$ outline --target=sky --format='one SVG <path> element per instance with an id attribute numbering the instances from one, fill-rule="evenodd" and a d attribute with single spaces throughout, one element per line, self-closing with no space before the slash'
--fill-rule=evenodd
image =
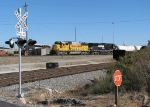
<path id="1" fill-rule="evenodd" d="M 13 37 L 19 37 L 16 35 L 17 29 L 15 27 L 18 22 L 18 20 L 14 13 L 19 8 L 21 8 L 21 16 L 23 16 L 25 11 L 24 5 L 27 4 L 28 17 L 27 18 L 28 34 L 28 38 L 31 39 L 36 40 L 38 44 L 45 44 L 52 45 L 56 41 L 75 41 L 80 42 L 109 43 L 113 43 L 117 45 L 124 45 L 122 44 L 138 46 L 139 45 L 146 45 L 150 39 L 150 0 L 8 0 L 0 0 L 0 35 L 1 37 L 0 42 L 0 46 L 9 46 L 4 42 Z M 24 35 L 22 38 L 26 38 Z M 22 30 L 25 32 L 25 29 Z M 18 39 L 14 39 L 15 41 Z"/>

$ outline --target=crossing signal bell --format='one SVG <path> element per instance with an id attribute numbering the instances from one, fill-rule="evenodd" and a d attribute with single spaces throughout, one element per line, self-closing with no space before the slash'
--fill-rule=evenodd
<path id="1" fill-rule="evenodd" d="M 37 41 L 35 40 L 29 39 L 28 42 L 28 46 L 30 47 L 34 46 L 35 43 L 36 45 Z"/>
<path id="2" fill-rule="evenodd" d="M 14 46 L 14 40 L 12 38 L 8 41 L 5 41 L 5 44 L 9 44 L 10 48 L 13 48 Z"/>
<path id="3" fill-rule="evenodd" d="M 25 43 L 26 43 L 26 40 L 25 40 L 21 38 L 19 38 L 16 43 L 17 44 L 19 48 L 23 48 Z"/>

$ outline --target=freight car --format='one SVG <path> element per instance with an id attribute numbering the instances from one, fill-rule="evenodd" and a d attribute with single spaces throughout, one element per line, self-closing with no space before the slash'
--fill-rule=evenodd
<path id="1" fill-rule="evenodd" d="M 144 47 L 143 45 L 139 46 L 124 46 L 126 45 L 121 46 L 117 46 L 115 50 L 113 50 L 113 59 L 119 60 L 118 59 L 120 58 L 118 57 L 128 56 L 132 54 L 133 52 L 138 51 L 139 51 L 148 47 L 150 47 L 149 43 L 146 47 L 146 44 Z"/>
<path id="2" fill-rule="evenodd" d="M 120 45 L 116 46 L 115 50 L 113 50 L 113 59 L 118 60 L 119 58 L 120 57 L 127 56 L 131 54 L 136 51 L 138 51 L 144 48 L 144 46 L 129 46 L 123 45 Z"/>
<path id="3" fill-rule="evenodd" d="M 54 54 L 58 55 L 69 54 L 73 52 L 75 52 L 82 55 L 92 54 L 96 55 L 101 54 L 112 54 L 113 52 L 114 47 L 115 49 L 115 45 L 110 43 L 92 43 L 80 42 L 64 41 L 56 41 L 52 47 L 51 52 L 50 50 L 50 55 L 54 55 Z"/>

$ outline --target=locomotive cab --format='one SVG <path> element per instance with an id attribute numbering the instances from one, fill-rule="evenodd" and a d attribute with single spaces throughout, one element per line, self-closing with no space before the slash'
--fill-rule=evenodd
<path id="1" fill-rule="evenodd" d="M 52 49 L 50 53 L 51 55 L 56 54 L 57 55 L 61 54 L 65 54 L 67 51 L 69 47 L 69 46 L 68 42 L 56 41 L 52 47 Z"/>

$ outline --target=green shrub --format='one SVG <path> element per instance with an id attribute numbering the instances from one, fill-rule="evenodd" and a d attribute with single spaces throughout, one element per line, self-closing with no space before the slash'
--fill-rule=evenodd
<path id="1" fill-rule="evenodd" d="M 148 86 L 147 83 L 148 79 L 147 79 L 149 76 L 148 72 L 150 72 L 149 69 L 150 68 L 149 63 L 150 50 L 149 48 L 145 49 L 144 49 L 140 51 L 135 52 L 129 56 L 121 57 L 117 62 L 114 68 L 118 69 L 122 72 L 122 76 L 123 80 L 122 82 L 121 89 L 125 89 L 127 91 L 139 91 L 143 88 Z M 116 70 L 114 69 L 113 69 L 114 71 Z"/>
<path id="2" fill-rule="evenodd" d="M 114 92 L 115 86 L 113 82 L 113 74 L 115 71 L 116 70 L 120 70 L 122 74 L 122 83 L 120 87 L 119 86 L 119 91 L 141 91 L 142 88 L 146 88 L 146 91 L 150 94 L 150 59 L 150 48 L 147 48 L 133 53 L 129 56 L 122 57 L 116 62 L 115 66 L 111 67 L 108 72 L 105 79 L 101 80 L 98 80 L 88 88 L 85 91 L 86 94 L 103 94 L 107 93 Z"/>
<path id="3" fill-rule="evenodd" d="M 103 94 L 112 92 L 114 89 L 114 84 L 112 79 L 112 75 L 109 74 L 111 73 L 107 73 L 106 78 L 105 77 L 102 81 L 102 79 L 99 79 L 95 80 L 98 81 L 94 83 L 96 84 L 93 84 L 88 88 L 84 91 L 86 91 L 86 93 L 91 94 Z"/>

